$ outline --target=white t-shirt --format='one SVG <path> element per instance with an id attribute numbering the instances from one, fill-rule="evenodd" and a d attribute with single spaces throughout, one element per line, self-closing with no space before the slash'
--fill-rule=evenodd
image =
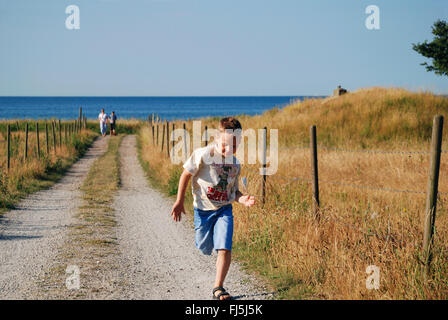
<path id="1" fill-rule="evenodd" d="M 105 123 L 108 118 L 107 114 L 105 113 L 100 113 L 98 117 L 99 120 L 101 124 Z"/>
<path id="2" fill-rule="evenodd" d="M 183 165 L 188 172 L 192 174 L 192 185 L 193 203 L 194 207 L 203 210 L 216 210 L 225 205 L 234 201 L 239 187 L 238 183 L 238 179 L 240 172 L 240 162 L 232 155 L 231 159 L 227 159 L 227 161 L 216 161 L 213 157 L 215 151 L 214 144 L 205 147 L 196 149 Z"/>

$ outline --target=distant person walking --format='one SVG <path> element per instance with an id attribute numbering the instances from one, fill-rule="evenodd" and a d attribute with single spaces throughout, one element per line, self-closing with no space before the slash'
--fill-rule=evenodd
<path id="1" fill-rule="evenodd" d="M 104 109 L 101 109 L 101 112 L 98 117 L 100 124 L 100 130 L 103 137 L 106 136 L 107 130 L 107 123 L 108 117 L 106 113 L 105 114 Z"/>
<path id="2" fill-rule="evenodd" d="M 112 135 L 116 135 L 116 123 L 117 117 L 114 111 L 112 111 L 112 112 L 109 119 L 110 123 L 110 134 Z"/>

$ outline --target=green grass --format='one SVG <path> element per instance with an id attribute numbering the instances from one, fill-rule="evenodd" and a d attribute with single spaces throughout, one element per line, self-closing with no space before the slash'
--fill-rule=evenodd
<path id="1" fill-rule="evenodd" d="M 147 125 L 147 122 L 142 120 L 133 119 L 129 119 L 123 120 L 118 119 L 117 122 L 116 126 L 116 130 L 117 134 L 122 134 L 120 135 L 129 134 L 136 134 L 138 131 L 143 125 Z M 92 120 L 88 120 L 87 125 L 88 129 L 89 129 L 96 132 L 100 132 L 99 122 L 97 121 Z M 107 128 L 108 130 L 108 135 L 109 133 L 110 125 L 109 127 L 109 124 Z"/>

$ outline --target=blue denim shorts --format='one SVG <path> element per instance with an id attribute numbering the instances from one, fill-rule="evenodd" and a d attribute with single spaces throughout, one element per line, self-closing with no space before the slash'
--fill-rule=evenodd
<path id="1" fill-rule="evenodd" d="M 216 210 L 202 210 L 194 208 L 195 241 L 197 247 L 204 255 L 211 255 L 213 249 L 218 250 L 222 249 L 231 250 L 232 248 L 233 226 L 233 219 L 232 204 L 228 204 Z"/>

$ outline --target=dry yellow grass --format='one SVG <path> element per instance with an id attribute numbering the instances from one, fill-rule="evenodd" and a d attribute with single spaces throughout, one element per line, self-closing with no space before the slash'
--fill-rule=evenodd
<path id="1" fill-rule="evenodd" d="M 428 93 L 413 93 L 400 89 L 371 88 L 346 95 L 336 99 L 312 99 L 286 107 L 282 110 L 271 110 L 259 116 L 240 116 L 244 128 L 261 128 L 265 126 L 279 129 L 279 145 L 282 149 L 279 154 L 279 169 L 276 175 L 268 178 L 268 195 L 266 205 L 249 209 L 234 205 L 235 225 L 234 252 L 248 267 L 267 279 L 279 292 L 279 297 L 289 299 L 311 298 L 334 299 L 448 299 L 448 217 L 446 208 L 448 187 L 446 152 L 442 156 L 439 191 L 446 193 L 439 196 L 436 224 L 433 267 L 434 278 L 425 284 L 420 274 L 425 194 L 374 190 L 380 188 L 426 192 L 429 154 L 402 154 L 331 151 L 318 148 L 322 219 L 317 223 L 310 212 L 311 192 L 308 181 L 292 181 L 290 177 L 310 178 L 310 150 L 293 147 L 309 145 L 309 125 L 317 124 L 318 144 L 322 147 L 362 150 L 366 149 L 394 151 L 428 151 L 434 114 L 448 115 L 448 99 Z M 151 178 L 173 194 L 181 166 L 173 166 L 160 149 L 152 146 L 150 130 L 146 127 L 140 131 L 141 157 Z M 248 177 L 249 193 L 260 194 L 260 178 L 256 165 L 244 165 L 242 175 Z M 370 264 L 380 267 L 380 290 L 366 289 L 366 269 Z M 216 127 L 218 118 L 203 119 L 203 126 Z M 448 149 L 448 131 L 445 127 L 443 149 Z M 373 188 L 357 188 L 332 182 Z M 182 122 L 176 122 L 176 127 L 180 127 Z"/>
<path id="2" fill-rule="evenodd" d="M 41 122 L 39 135 L 40 145 L 40 159 L 37 155 L 37 139 L 35 131 L 29 131 L 28 142 L 28 156 L 25 161 L 25 131 L 11 131 L 11 154 L 10 169 L 7 168 L 5 133 L 0 134 L 0 146 L 1 150 L 0 157 L 0 212 L 12 207 L 20 198 L 30 193 L 49 186 L 59 179 L 65 171 L 86 149 L 92 142 L 96 135 L 91 130 L 83 130 L 79 133 L 67 144 L 64 143 L 64 134 L 62 134 L 62 146 L 59 145 L 59 135 L 57 135 L 56 144 L 56 151 L 54 151 L 53 141 L 50 128 L 49 150 L 48 154 L 46 149 L 45 132 L 42 128 Z M 0 129 L 5 129 L 6 122 L 0 122 Z"/>

